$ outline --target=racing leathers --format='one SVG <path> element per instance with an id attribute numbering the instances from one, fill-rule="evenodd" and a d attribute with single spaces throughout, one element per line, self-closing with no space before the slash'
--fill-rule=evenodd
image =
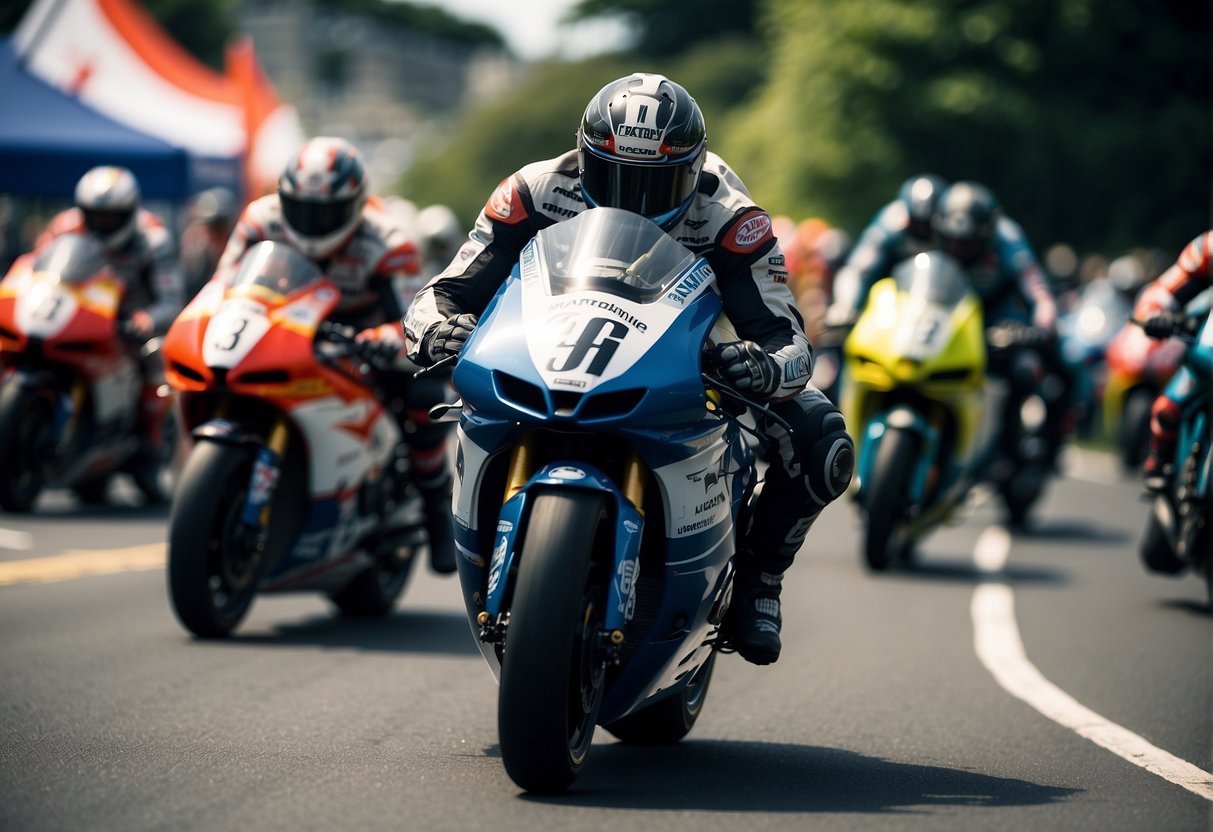
<path id="1" fill-rule="evenodd" d="M 419 272 L 420 260 L 411 231 L 395 220 L 380 199 L 371 196 L 350 239 L 318 264 L 328 279 L 338 286 L 342 297 L 330 320 L 338 324 L 351 326 L 386 344 L 399 344 L 399 360 L 393 370 L 379 372 L 379 381 L 389 400 L 389 407 L 400 423 L 414 481 L 424 499 L 432 568 L 441 573 L 453 572 L 455 567 L 449 496 L 451 483 L 445 448 L 450 426 L 431 421 L 428 410 L 446 399 L 446 382 L 440 377 L 411 378 L 414 367 L 404 359 L 404 338 L 401 320 L 405 306 L 405 283 Z M 279 195 L 271 193 L 246 206 L 219 261 L 217 272 L 223 272 L 234 266 L 251 246 L 266 240 L 290 245 L 284 227 Z"/>
<path id="2" fill-rule="evenodd" d="M 1133 318 L 1144 322 L 1157 315 L 1178 312 L 1198 295 L 1213 284 L 1213 229 L 1200 234 L 1185 247 L 1176 262 L 1141 292 L 1136 302 Z M 1152 408 L 1150 450 L 1143 469 L 1146 486 L 1155 491 L 1164 489 L 1170 473 L 1167 469 L 1174 455 L 1178 431 L 1183 411 L 1194 399 L 1208 389 L 1210 381 L 1207 375 L 1198 374 L 1184 363 L 1172 377 L 1163 391 L 1156 399 Z M 1206 342 L 1213 334 L 1213 327 L 1207 319 L 1198 337 Z"/>
<path id="3" fill-rule="evenodd" d="M 117 249 L 105 248 L 109 265 L 124 282 L 126 286 L 118 318 L 131 337 L 144 341 L 165 333 L 185 303 L 183 279 L 178 265 L 176 248 L 169 230 L 156 214 L 144 208 L 137 208 L 135 231 L 124 245 Z M 144 350 L 139 363 L 141 374 L 140 402 L 136 430 L 141 440 L 139 455 L 135 461 L 136 476 L 140 478 L 140 487 L 148 497 L 163 498 L 154 484 L 154 474 L 143 480 L 140 466 L 152 473 L 171 451 L 166 445 L 163 428 L 171 409 L 171 399 L 159 394 L 164 382 L 163 362 L 158 350 Z M 89 235 L 81 209 L 72 207 L 57 214 L 36 241 L 38 248 L 58 236 L 71 233 Z"/>
<path id="4" fill-rule="evenodd" d="M 812 368 L 812 352 L 789 288 L 783 255 L 773 235 L 769 215 L 754 204 L 740 179 L 718 155 L 708 152 L 695 197 L 683 218 L 667 232 L 691 251 L 706 258 L 715 273 L 724 309 L 740 338 L 758 345 L 762 364 L 770 361 L 769 377 L 742 380 L 767 396 L 772 410 L 792 427 L 792 433 L 760 415 L 758 427 L 780 448 L 769 469 L 749 530 L 739 536 L 745 543 L 738 552 L 738 580 L 765 581 L 777 587 L 821 510 L 847 489 L 853 464 L 853 447 L 840 413 L 818 389 L 808 383 Z M 579 214 L 588 207 L 581 194 L 577 151 L 570 151 L 556 158 L 527 165 L 500 183 L 479 215 L 469 237 L 448 267 L 417 294 L 406 323 L 411 349 L 420 364 L 441 358 L 438 339 L 449 338 L 479 316 L 518 260 L 523 248 L 539 230 Z M 760 664 L 774 661 L 779 651 L 777 638 L 771 654 L 755 658 L 738 648 L 745 658 Z"/>

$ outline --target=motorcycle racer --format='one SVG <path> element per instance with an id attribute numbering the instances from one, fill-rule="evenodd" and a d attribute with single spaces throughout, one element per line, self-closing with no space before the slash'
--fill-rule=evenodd
<path id="1" fill-rule="evenodd" d="M 405 306 L 400 283 L 419 272 L 420 262 L 412 231 L 396 220 L 385 202 L 368 194 L 367 172 L 357 149 L 345 139 L 319 136 L 306 142 L 279 178 L 277 193 L 257 199 L 245 208 L 219 261 L 219 271 L 233 267 L 250 247 L 261 241 L 285 242 L 315 262 L 341 290 L 341 299 L 332 321 L 360 329 L 359 340 L 373 342 L 392 371 L 379 373 L 393 412 L 403 424 L 406 417 L 416 428 L 403 431 L 414 475 L 424 502 L 432 568 L 443 575 L 456 570 L 450 503 L 451 476 L 447 465 L 445 443 L 450 427 L 430 421 L 429 408 L 445 400 L 445 382 L 440 378 L 412 379 L 405 357 L 405 341 L 401 320 Z"/>
<path id="2" fill-rule="evenodd" d="M 684 88 L 659 74 L 635 73 L 605 85 L 589 102 L 577 134 L 577 147 L 555 158 L 527 165 L 498 184 L 454 260 L 417 295 L 406 322 L 411 352 L 419 363 L 430 365 L 460 351 L 482 311 L 518 260 L 521 250 L 538 231 L 596 206 L 620 208 L 647 216 L 685 247 L 706 258 L 716 274 L 723 305 L 741 340 L 717 345 L 713 355 L 722 376 L 742 392 L 769 402 L 771 409 L 793 427 L 793 432 L 763 418 L 758 427 L 779 444 L 753 519 L 737 555 L 737 576 L 727 629 L 728 640 L 746 660 L 760 665 L 775 662 L 780 654 L 780 583 L 821 509 L 846 491 L 855 455 L 840 412 L 810 383 L 812 352 L 787 282 L 784 257 L 773 235 L 770 216 L 755 204 L 737 174 L 717 155 L 708 151 L 702 111 Z"/>
<path id="3" fill-rule="evenodd" d="M 159 216 L 141 205 L 141 190 L 133 173 L 124 167 L 100 166 L 88 170 L 77 183 L 74 194 L 74 206 L 55 215 L 36 242 L 37 249 L 63 234 L 76 233 L 94 236 L 103 244 L 110 267 L 125 281 L 126 289 L 119 316 L 124 330 L 143 342 L 165 333 L 185 303 L 184 286 L 171 233 Z M 148 500 L 157 501 L 166 497 L 157 484 L 159 468 L 167 452 L 163 429 L 171 401 L 158 393 L 163 384 L 163 369 L 158 352 L 152 351 L 140 361 L 141 377 L 140 405 L 136 428 L 141 444 L 132 472 Z"/>
<path id="4" fill-rule="evenodd" d="M 1172 322 L 1185 305 L 1213 283 L 1211 256 L 1213 249 L 1213 229 L 1201 233 L 1186 245 L 1177 260 L 1142 291 L 1136 302 L 1133 317 L 1144 322 L 1146 333 L 1158 337 L 1170 335 Z M 1209 380 L 1182 364 L 1153 404 L 1150 424 L 1151 438 L 1148 455 L 1143 468 L 1146 489 L 1155 492 L 1164 491 L 1172 474 L 1170 462 L 1174 455 L 1178 429 L 1184 407 L 1208 388 Z"/>

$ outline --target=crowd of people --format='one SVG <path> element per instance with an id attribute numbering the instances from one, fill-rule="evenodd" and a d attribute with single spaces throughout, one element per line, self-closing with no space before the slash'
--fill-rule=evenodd
<path id="1" fill-rule="evenodd" d="M 411 371 L 457 354 L 535 232 L 599 205 L 625 209 L 647 217 L 710 264 L 738 339 L 714 347 L 713 362 L 734 387 L 768 403 L 775 417 L 756 426 L 781 452 L 770 459 L 764 488 L 738 556 L 736 589 L 728 626 L 731 643 L 749 662 L 768 664 L 780 656 L 780 586 L 820 511 L 848 489 L 856 451 L 837 405 L 813 383 L 813 342 L 854 325 L 874 285 L 903 260 L 928 251 L 942 251 L 962 266 L 990 322 L 1014 319 L 1044 334 L 1031 348 L 1065 383 L 1047 398 L 1050 466 L 1074 429 L 1079 369 L 1065 360 L 1058 339 L 1059 321 L 1078 307 L 1085 287 L 1104 280 L 1146 316 L 1172 313 L 1209 279 L 1209 233 L 1199 235 L 1166 272 L 1158 254 L 1135 252 L 1110 260 L 1053 245 L 1040 262 L 1026 235 L 987 186 L 971 179 L 950 182 L 933 173 L 914 174 L 855 237 L 823 220 L 768 216 L 726 161 L 709 149 L 703 115 L 689 91 L 661 75 L 638 73 L 607 83 L 589 103 L 579 125 L 575 147 L 553 159 L 533 162 L 507 177 L 490 194 L 469 233 L 446 205 L 419 208 L 404 198 L 372 195 L 360 154 L 349 141 L 325 136 L 309 140 L 283 171 L 276 192 L 242 205 L 235 193 L 210 189 L 192 198 L 179 234 L 141 204 L 138 184 L 128 170 L 103 165 L 81 177 L 72 207 L 52 219 L 37 244 L 63 233 L 89 233 L 102 240 L 114 266 L 131 288 L 122 317 L 143 338 L 163 334 L 185 304 L 211 279 L 220 279 L 258 241 L 284 242 L 318 264 L 342 293 L 336 316 L 384 354 L 384 386 L 395 414 L 414 423 L 403 433 L 425 503 L 433 569 L 446 574 L 457 567 L 450 512 L 451 476 L 445 451 L 449 427 L 428 422 L 424 414 L 446 396 L 443 374 L 415 380 Z M 1147 485 L 1162 488 L 1178 408 L 1202 382 L 1189 374 L 1177 380 L 1155 406 Z M 148 460 L 157 458 L 163 401 L 154 392 L 162 377 L 150 366 L 143 377 Z M 657 113 L 630 106 L 631 99 L 662 101 Z M 990 372 L 1012 374 L 1010 366 L 992 366 Z"/>

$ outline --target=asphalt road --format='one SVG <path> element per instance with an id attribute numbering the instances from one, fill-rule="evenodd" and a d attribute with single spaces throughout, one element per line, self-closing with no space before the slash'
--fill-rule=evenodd
<path id="1" fill-rule="evenodd" d="M 630 748 L 601 733 L 575 790 L 560 799 L 523 796 L 506 776 L 497 755 L 495 682 L 473 645 L 454 581 L 418 570 L 395 616 L 374 623 L 341 620 L 315 596 L 262 597 L 235 638 L 221 643 L 193 641 L 175 621 L 167 601 L 162 556 L 167 510 L 138 508 L 127 494 L 108 510 L 80 510 L 64 494 L 47 494 L 34 515 L 0 517 L 0 830 L 578 830 L 656 829 L 741 830 L 1206 830 L 1213 827 L 1213 627 L 1199 579 L 1151 577 L 1137 562 L 1136 545 L 1146 510 L 1135 483 L 1120 480 L 1103 458 L 1084 454 L 1070 476 L 1053 484 L 1033 533 L 1004 537 L 993 505 L 978 505 L 924 543 L 916 570 L 873 577 L 861 567 L 853 506 L 839 503 L 823 514 L 785 585 L 785 652 L 777 665 L 758 669 L 731 655 L 721 657 L 702 718 L 684 743 L 660 750 Z"/>

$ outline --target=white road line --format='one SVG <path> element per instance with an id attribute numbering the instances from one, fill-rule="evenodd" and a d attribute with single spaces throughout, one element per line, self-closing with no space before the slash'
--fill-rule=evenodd
<path id="1" fill-rule="evenodd" d="M 32 535 L 26 532 L 4 528 L 0 528 L 0 549 L 4 549 L 22 551 L 27 551 L 33 548 L 33 539 Z"/>
<path id="2" fill-rule="evenodd" d="M 1043 715 L 1113 753 L 1207 800 L 1213 801 L 1213 775 L 1153 745 L 1143 738 L 1091 711 L 1045 678 L 1026 656 L 1015 618 L 1013 593 L 1008 585 L 992 580 L 980 584 L 974 594 L 971 605 L 976 653 L 983 664 L 1006 691 L 1030 705 Z M 1010 536 L 1003 528 L 991 527 L 985 530 L 975 545 L 974 556 L 979 569 L 993 577 L 1003 568 L 1010 550 Z"/>

